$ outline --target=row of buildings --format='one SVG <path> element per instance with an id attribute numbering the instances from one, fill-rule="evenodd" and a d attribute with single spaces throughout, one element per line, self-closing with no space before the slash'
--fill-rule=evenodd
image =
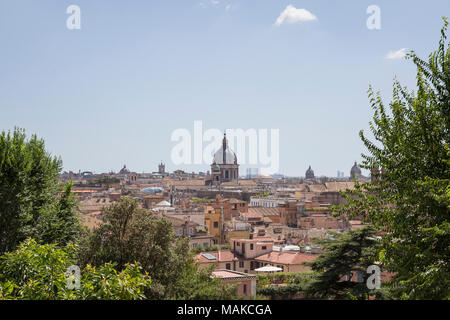
<path id="1" fill-rule="evenodd" d="M 340 195 L 340 191 L 354 188 L 354 178 L 362 182 L 366 181 L 356 163 L 351 170 L 352 180 L 337 180 L 321 181 L 315 178 L 313 170 L 309 167 L 304 180 L 260 176 L 244 179 L 239 177 L 239 165 L 235 154 L 229 147 L 224 135 L 222 146 L 214 155 L 210 173 L 186 173 L 180 170 L 170 173 L 166 172 L 164 164 L 160 163 L 157 171 L 150 174 L 138 174 L 129 170 L 125 165 L 118 173 L 95 174 L 91 172 L 65 173 L 61 176 L 61 180 L 73 179 L 75 185 L 73 192 L 78 196 L 79 204 L 78 209 L 85 225 L 92 229 L 102 224 L 102 216 L 105 208 L 122 197 L 131 197 L 137 199 L 143 208 L 149 209 L 149 214 L 170 220 L 176 236 L 188 238 L 190 246 L 198 252 L 196 259 L 201 267 L 216 265 L 213 275 L 220 277 L 226 282 L 237 283 L 239 292 L 248 298 L 254 296 L 257 269 L 269 266 L 285 272 L 301 272 L 309 269 L 302 263 L 314 261 L 321 252 L 321 248 L 313 243 L 314 239 L 327 237 L 329 231 L 341 232 L 350 229 L 359 228 L 364 224 L 358 219 L 335 218 L 332 214 L 332 206 L 344 203 L 345 199 Z"/>

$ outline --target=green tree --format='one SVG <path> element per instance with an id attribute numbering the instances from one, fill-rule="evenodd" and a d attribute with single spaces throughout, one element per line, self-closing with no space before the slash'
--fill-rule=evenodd
<path id="1" fill-rule="evenodd" d="M 305 295 L 307 289 L 314 280 L 320 273 L 312 271 L 307 271 L 303 272 L 280 272 L 268 274 L 260 273 L 262 274 L 257 274 L 258 279 L 257 282 L 257 295 L 260 296 L 270 297 L 270 299 L 282 298 L 283 299 L 290 299 L 294 296 L 301 295 Z M 279 286 L 280 282 L 285 285 Z M 272 285 L 275 281 L 277 285 Z"/>
<path id="2" fill-rule="evenodd" d="M 65 291 L 64 299 L 98 300 L 96 299 L 107 300 L 142 300 L 147 298 L 145 293 L 148 291 L 151 285 L 151 278 L 138 263 L 134 264 L 127 264 L 118 272 L 114 263 L 106 263 L 98 268 L 87 265 L 81 273 L 81 285 L 79 290 L 73 290 Z"/>
<path id="3" fill-rule="evenodd" d="M 34 240 L 30 238 L 20 244 L 17 249 L 0 257 L 0 299 L 22 299 L 45 300 L 68 299 L 145 299 L 144 291 L 150 286 L 151 281 L 149 275 L 144 273 L 139 265 L 126 265 L 121 272 L 117 272 L 114 265 L 109 263 L 96 268 L 88 266 L 80 272 L 80 289 L 72 289 L 67 286 L 67 268 L 73 264 L 77 248 L 71 244 L 64 248 L 60 248 L 54 244 L 40 245 Z"/>
<path id="4" fill-rule="evenodd" d="M 14 249 L 22 241 L 31 236 L 48 243 L 55 242 L 64 245 L 71 241 L 75 240 L 78 233 L 79 224 L 74 211 L 74 202 L 70 192 L 70 185 L 66 186 L 65 193 L 60 197 L 63 188 L 58 181 L 58 175 L 61 170 L 62 164 L 60 159 L 52 156 L 46 151 L 44 141 L 39 139 L 34 134 L 28 141 L 23 130 L 16 128 L 13 133 L 3 131 L 0 136 L 0 254 Z"/>
<path id="5" fill-rule="evenodd" d="M 36 230 L 34 234 L 35 239 L 40 243 L 57 243 L 63 246 L 71 242 L 77 242 L 81 234 L 81 226 L 80 219 L 75 210 L 77 202 L 72 191 L 73 184 L 70 182 L 64 186 L 64 190 L 58 198 L 58 200 L 53 203 L 53 207 L 43 212 L 37 221 L 36 226 Z"/>
<path id="6" fill-rule="evenodd" d="M 370 89 L 369 96 L 374 113 L 370 128 L 375 141 L 371 141 L 361 130 L 360 136 L 369 153 L 363 156 L 363 168 L 372 170 L 372 182 L 356 186 L 356 190 L 347 194 L 348 204 L 339 208 L 339 214 L 354 214 L 363 215 L 367 221 L 387 233 L 383 238 L 380 258 L 387 267 L 396 274 L 391 284 L 396 297 L 406 299 L 442 299 L 450 297 L 449 289 L 450 233 L 449 213 L 450 201 L 450 189 L 449 185 L 450 173 L 449 135 L 450 121 L 450 53 L 447 38 L 447 21 L 445 17 L 438 49 L 430 54 L 427 60 L 422 60 L 412 50 L 407 57 L 413 61 L 417 68 L 417 93 L 410 92 L 397 81 L 394 82 L 393 99 L 388 108 L 383 104 L 381 97 Z"/>
<path id="7" fill-rule="evenodd" d="M 181 275 L 176 281 L 175 285 L 176 289 L 173 298 L 180 300 L 227 300 L 236 298 L 236 287 L 232 285 L 223 285 L 220 278 L 215 278 L 211 276 L 214 266 L 214 265 L 204 268 L 200 268 L 191 257 L 183 269 Z"/>
<path id="8" fill-rule="evenodd" d="M 376 238 L 376 231 L 371 227 L 365 227 L 355 230 L 349 230 L 343 233 L 330 232 L 331 238 L 317 240 L 316 242 L 322 245 L 325 252 L 312 262 L 305 263 L 305 265 L 311 266 L 312 270 L 321 273 L 313 279 L 306 288 L 305 293 L 310 296 L 328 299 L 347 299 L 351 298 L 362 299 L 368 299 L 370 291 L 366 286 L 367 267 L 375 262 L 378 256 L 378 250 L 379 242 Z M 359 272 L 362 282 L 355 282 L 345 277 Z"/>
<path id="9" fill-rule="evenodd" d="M 202 297 L 206 298 L 206 291 L 211 297 L 222 296 L 222 288 L 217 286 L 217 282 L 205 277 L 205 273 L 199 272 L 189 248 L 187 239 L 177 238 L 174 233 L 172 225 L 168 219 L 155 217 L 152 212 L 139 207 L 137 200 L 123 197 L 117 202 L 112 204 L 105 210 L 103 219 L 104 223 L 92 232 L 89 237 L 82 241 L 79 259 L 81 265 L 91 264 L 96 266 L 109 262 L 116 262 L 119 269 L 128 263 L 138 262 L 152 277 L 152 291 L 147 293 L 147 297 L 156 299 L 163 298 L 168 299 L 181 298 L 185 299 Z M 201 289 L 205 292 L 200 294 Z M 216 290 L 215 295 L 211 293 Z"/>

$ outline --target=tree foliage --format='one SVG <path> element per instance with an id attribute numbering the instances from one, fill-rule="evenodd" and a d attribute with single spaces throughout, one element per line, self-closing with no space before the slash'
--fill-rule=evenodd
<path id="1" fill-rule="evenodd" d="M 324 252 L 315 261 L 304 264 L 311 266 L 312 270 L 320 273 L 309 285 L 306 289 L 306 294 L 319 298 L 334 299 L 345 299 L 355 297 L 358 299 L 367 299 L 369 295 L 370 291 L 367 287 L 365 280 L 367 267 L 375 262 L 378 257 L 378 248 L 379 242 L 375 239 L 376 231 L 371 227 L 365 227 L 355 230 L 349 230 L 343 233 L 330 232 L 333 238 L 323 239 L 318 239 L 317 242 L 323 246 Z M 362 278 L 361 282 L 352 281 L 347 276 L 359 273 Z"/>
<path id="2" fill-rule="evenodd" d="M 203 246 L 198 246 L 191 248 L 191 252 L 195 254 L 197 254 L 203 252 L 215 251 L 222 250 L 230 249 L 231 247 L 231 245 L 227 244 L 225 245 L 221 245 Z"/>
<path id="3" fill-rule="evenodd" d="M 103 218 L 104 222 L 99 228 L 95 229 L 88 239 L 81 245 L 79 260 L 82 265 L 91 264 L 95 266 L 108 262 L 116 262 L 119 269 L 126 264 L 138 261 L 146 271 L 151 275 L 153 283 L 151 292 L 147 292 L 148 297 L 154 299 L 205 299 L 209 297 L 231 297 L 228 291 L 223 289 L 218 282 L 210 277 L 211 273 L 199 270 L 190 251 L 187 239 L 177 238 L 174 233 L 171 222 L 165 218 L 155 217 L 152 212 L 141 208 L 136 200 L 129 198 L 122 198 L 117 202 L 112 204 L 105 210 Z"/>
<path id="4" fill-rule="evenodd" d="M 80 289 L 71 289 L 67 284 L 67 268 L 73 264 L 76 252 L 75 246 L 71 244 L 64 248 L 58 248 L 55 244 L 45 245 L 40 245 L 34 240 L 30 238 L 19 245 L 17 250 L 7 253 L 0 258 L 0 299 L 30 299 L 34 300 L 79 299 L 145 299 L 144 291 L 152 284 L 150 278 L 139 265 L 135 264 L 125 266 L 122 271 L 118 272 L 113 264 L 108 263 L 96 268 L 87 265 L 80 273 Z"/>
<path id="5" fill-rule="evenodd" d="M 28 141 L 23 130 L 16 128 L 12 133 L 3 131 L 0 136 L 0 254 L 15 249 L 20 242 L 31 236 L 45 243 L 58 243 L 62 245 L 75 240 L 79 230 L 79 226 L 74 209 L 75 204 L 70 191 L 72 186 L 67 185 L 61 198 L 60 195 L 63 188 L 58 181 L 58 175 L 61 170 L 62 164 L 60 159 L 52 156 L 46 151 L 44 141 L 39 139 L 34 134 Z"/>
<path id="6" fill-rule="evenodd" d="M 189 262 L 183 269 L 182 273 L 175 283 L 176 289 L 173 296 L 170 298 L 181 300 L 214 300 L 237 299 L 236 292 L 236 286 L 232 285 L 226 285 L 222 284 L 221 279 L 212 277 L 211 274 L 214 269 L 214 265 L 204 268 L 199 268 L 192 258 Z"/>
<path id="7" fill-rule="evenodd" d="M 449 298 L 450 226 L 449 220 L 450 190 L 449 184 L 450 172 L 449 134 L 450 122 L 450 52 L 447 37 L 447 21 L 445 17 L 438 49 L 430 54 L 427 60 L 420 59 L 412 50 L 407 57 L 417 66 L 417 92 L 410 92 L 397 81 L 394 82 L 392 101 L 387 108 L 379 95 L 369 89 L 369 97 L 374 113 L 370 128 L 375 140 L 371 141 L 361 130 L 360 136 L 369 153 L 363 155 L 363 168 L 372 170 L 373 182 L 357 186 L 355 191 L 347 193 L 348 204 L 339 209 L 340 214 L 355 214 L 362 215 L 377 228 L 386 232 L 382 245 L 381 259 L 391 271 L 396 273 L 392 285 L 397 297 L 408 299 L 438 299 Z"/>
<path id="8" fill-rule="evenodd" d="M 272 299 L 280 298 L 287 299 L 296 295 L 306 295 L 306 290 L 319 274 L 319 273 L 312 271 L 306 271 L 304 272 L 279 272 L 267 274 L 263 273 L 257 274 L 257 294 L 270 297 Z"/>
<path id="9" fill-rule="evenodd" d="M 266 296 L 273 300 L 278 298 L 281 299 L 286 300 L 294 296 L 304 294 L 304 291 L 305 287 L 299 284 L 290 284 L 292 285 L 280 286 L 269 286 L 261 288 L 257 288 L 257 294 L 262 296 Z"/>

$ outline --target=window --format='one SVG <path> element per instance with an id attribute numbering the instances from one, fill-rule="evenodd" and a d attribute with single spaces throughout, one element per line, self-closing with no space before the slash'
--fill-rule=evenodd
<path id="1" fill-rule="evenodd" d="M 227 270 L 231 270 L 231 265 L 232 264 L 228 263 L 227 262 L 226 267 Z"/>
<path id="2" fill-rule="evenodd" d="M 243 293 L 246 294 L 247 292 L 247 286 L 245 283 L 243 286 Z"/>
<path id="3" fill-rule="evenodd" d="M 253 250 L 254 246 L 253 244 L 250 244 L 250 250 Z"/>
<path id="4" fill-rule="evenodd" d="M 239 247 L 240 246 L 240 242 L 238 242 L 235 244 Z"/>
<path id="5" fill-rule="evenodd" d="M 262 250 L 266 250 L 268 248 L 266 246 L 262 246 Z"/>
<path id="6" fill-rule="evenodd" d="M 218 222 L 214 222 L 214 228 L 218 228 Z"/>
<path id="7" fill-rule="evenodd" d="M 244 261 L 239 261 L 239 267 L 242 268 L 244 267 Z"/>

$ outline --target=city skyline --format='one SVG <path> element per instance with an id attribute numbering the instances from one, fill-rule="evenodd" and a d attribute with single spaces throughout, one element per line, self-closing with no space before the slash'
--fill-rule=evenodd
<path id="1" fill-rule="evenodd" d="M 159 161 L 158 163 L 155 163 L 154 168 L 147 170 L 135 170 L 135 168 L 130 168 L 126 163 L 118 168 L 112 168 L 108 170 L 101 171 L 89 170 L 89 168 L 80 169 L 76 170 L 68 169 L 70 170 L 64 169 L 62 170 L 67 173 L 71 171 L 74 173 L 92 172 L 94 174 L 106 174 L 111 172 L 118 173 L 124 166 L 132 172 L 140 174 L 144 173 L 147 174 L 158 172 L 158 165 L 161 163 L 165 165 L 167 164 L 163 161 Z M 336 170 L 335 175 L 329 175 L 329 176 L 319 173 L 315 173 L 315 178 L 327 177 L 328 178 L 347 178 L 351 177 L 350 172 L 354 162 L 347 171 Z M 187 173 L 202 173 L 206 174 L 211 169 L 207 166 L 205 166 L 205 170 L 194 171 L 190 171 L 184 170 L 180 168 L 175 167 L 174 169 L 167 169 L 166 172 L 173 172 L 177 170 L 181 170 Z M 249 168 L 253 175 L 254 170 L 259 168 L 246 166 L 244 171 L 239 174 L 239 178 L 246 178 L 249 173 L 247 170 Z M 298 175 L 284 175 L 285 177 L 290 178 L 305 178 L 305 173 Z M 366 170 L 361 168 L 362 173 L 363 171 L 363 176 L 369 177 L 371 173 Z M 316 172 L 313 166 L 308 166 L 305 171 L 310 167 Z M 282 173 L 275 173 L 274 176 L 280 175 Z M 261 175 L 258 169 L 258 173 L 257 175 Z M 342 175 L 338 176 L 338 171 Z"/>
<path id="2" fill-rule="evenodd" d="M 338 169 L 347 175 L 354 161 L 360 162 L 364 147 L 358 136 L 359 129 L 368 130 L 372 113 L 366 91 L 370 85 L 379 90 L 386 104 L 390 100 L 394 76 L 411 90 L 415 88 L 415 67 L 403 57 L 412 48 L 422 57 L 435 48 L 442 15 L 449 10 L 449 4 L 444 2 L 424 7 L 417 1 L 377 1 L 381 19 L 380 29 L 372 30 L 367 27 L 369 1 L 329 3 L 314 1 L 210 1 L 140 2 L 128 7 L 123 2 L 91 1 L 80 0 L 49 3 L 30 1 L 0 3 L 0 39 L 4 45 L 0 55 L 1 67 L 0 84 L 1 130 L 11 130 L 16 126 L 26 129 L 28 135 L 35 134 L 44 139 L 50 152 L 62 157 L 64 170 L 105 172 L 119 168 L 124 164 L 138 172 L 151 170 L 163 159 L 168 170 L 207 171 L 208 164 L 187 166 L 171 164 L 170 154 L 174 144 L 170 139 L 172 132 L 180 128 L 192 129 L 194 120 L 202 120 L 207 128 L 260 128 L 280 130 L 280 173 L 289 176 L 303 176 L 308 166 L 312 166 L 317 175 L 335 176 Z M 70 30 L 66 27 L 67 7 L 77 4 L 81 11 L 81 30 Z"/>

